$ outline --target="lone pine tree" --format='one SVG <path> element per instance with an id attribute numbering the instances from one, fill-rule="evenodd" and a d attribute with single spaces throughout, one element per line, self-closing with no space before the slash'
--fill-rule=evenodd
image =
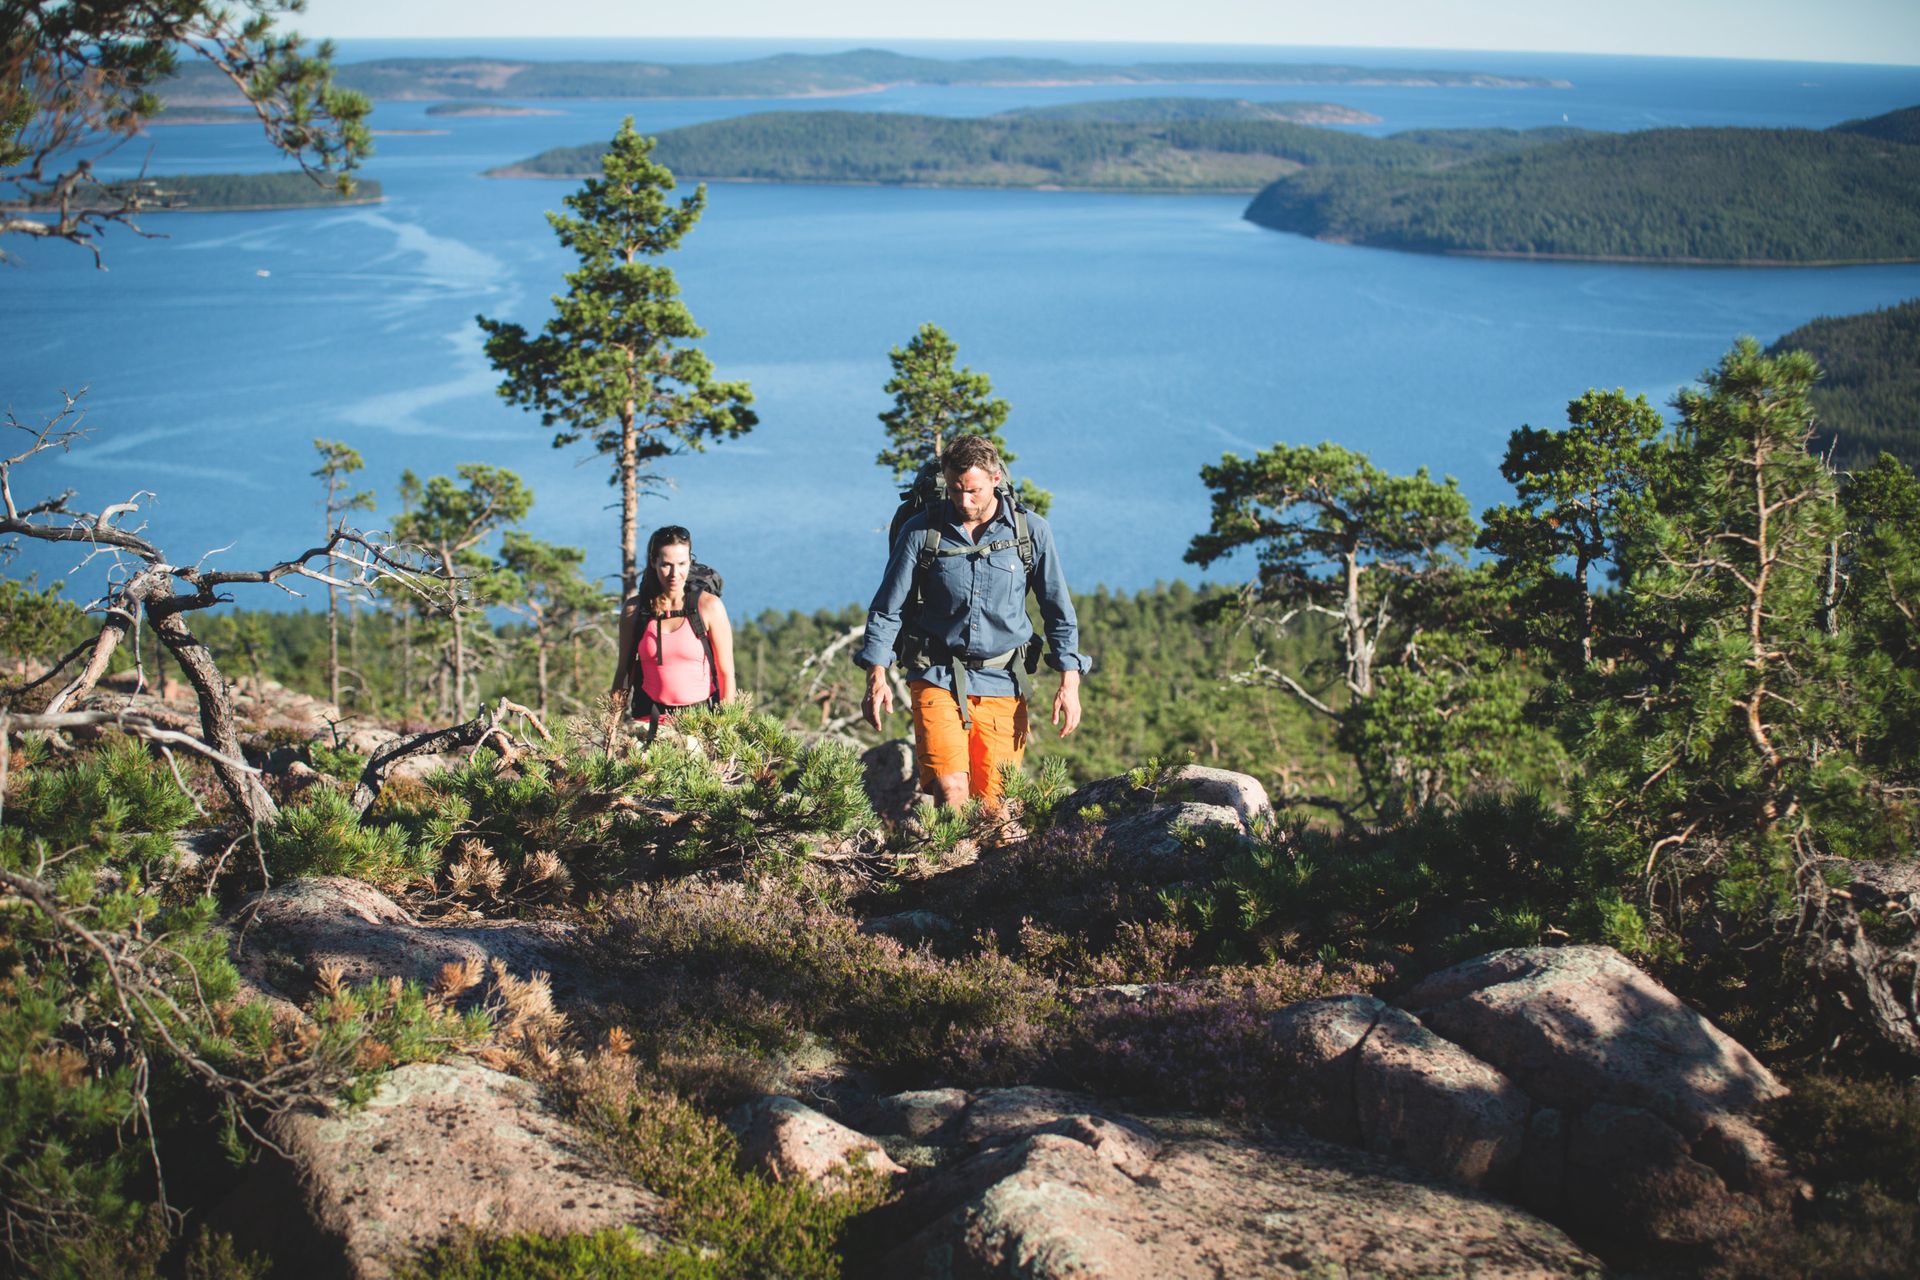
<path id="1" fill-rule="evenodd" d="M 621 489 L 621 564 L 623 598 L 638 587 L 638 500 L 645 470 L 657 459 L 742 434 L 757 424 L 746 383 L 716 381 L 711 361 L 690 342 L 705 335 L 681 299 L 673 271 L 652 261 L 673 249 L 697 222 L 705 206 L 704 186 L 675 205 L 667 197 L 676 185 L 671 171 L 650 159 L 655 140 L 635 133 L 629 116 L 602 161 L 602 177 L 589 179 L 563 202 L 572 215 L 547 215 L 561 243 L 578 255 L 580 266 L 565 277 L 568 292 L 554 299 L 555 313 L 536 337 L 517 324 L 477 316 L 489 359 L 504 376 L 498 392 L 511 403 L 539 411 L 557 449 L 584 439 L 615 461 L 612 479 Z"/>

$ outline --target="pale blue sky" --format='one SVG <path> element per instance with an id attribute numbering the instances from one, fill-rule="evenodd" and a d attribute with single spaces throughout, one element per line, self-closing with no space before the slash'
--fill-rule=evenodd
<path id="1" fill-rule="evenodd" d="M 671 5 L 644 0 L 311 0 L 295 28 L 312 37 L 548 36 L 825 38 L 875 42 L 920 39 L 1170 42 L 1555 51 L 1920 64 L 1920 4 L 1912 0 L 1474 0 L 1469 4 L 1434 0 L 966 0 L 941 5 L 892 0 L 712 0 Z"/>

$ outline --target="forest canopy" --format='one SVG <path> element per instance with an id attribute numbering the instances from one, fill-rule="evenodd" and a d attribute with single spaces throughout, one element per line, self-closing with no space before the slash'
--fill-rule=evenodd
<path id="1" fill-rule="evenodd" d="M 1855 316 L 1818 318 L 1784 335 L 1769 351 L 1804 350 L 1816 357 L 1824 373 L 1812 395 L 1819 417 L 1813 445 L 1819 451 L 1833 450 L 1833 464 L 1846 471 L 1867 465 L 1882 452 L 1891 453 L 1909 467 L 1920 467 L 1920 298 Z"/>
<path id="2" fill-rule="evenodd" d="M 1543 145 L 1571 136 L 1572 130 L 1439 130 L 1381 139 L 1265 118 L 1092 119 L 1021 116 L 963 119 L 898 113 L 766 112 L 662 132 L 657 155 L 678 174 L 698 178 L 1002 187 L 1052 186 L 1101 188 L 1255 190 L 1275 175 L 1313 166 L 1426 168 L 1486 153 Z M 492 176 L 571 177 L 595 170 L 599 144 L 555 149 L 496 171 Z"/>
<path id="3" fill-rule="evenodd" d="M 1920 150 L 1856 132 L 1697 127 L 1592 136 L 1423 171 L 1393 171 L 1358 165 L 1318 168 L 1279 179 L 1256 198 L 1245 215 L 1258 225 L 1331 241 L 1427 252 L 1733 263 L 1835 263 L 1920 259 Z"/>

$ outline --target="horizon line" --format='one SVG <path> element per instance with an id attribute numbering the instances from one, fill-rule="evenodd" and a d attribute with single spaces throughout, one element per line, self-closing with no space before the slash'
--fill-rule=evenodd
<path id="1" fill-rule="evenodd" d="M 533 42 L 600 40 L 668 42 L 755 43 L 795 42 L 842 45 L 849 52 L 865 49 L 887 51 L 885 44 L 1089 45 L 1188 48 L 1242 47 L 1251 50 L 1328 50 L 1414 54 L 1496 55 L 1517 57 L 1554 56 L 1875 67 L 1920 71 L 1920 62 L 1891 62 L 1835 57 L 1795 57 L 1692 53 L 1654 53 L 1583 49 L 1511 49 L 1429 46 L 1322 44 L 1295 44 L 1226 40 L 1170 40 L 1056 37 L 918 36 L 693 35 L 629 35 L 598 32 L 523 34 L 518 33 L 409 35 L 348 34 L 301 34 L 302 40 L 420 42 L 515 40 Z"/>

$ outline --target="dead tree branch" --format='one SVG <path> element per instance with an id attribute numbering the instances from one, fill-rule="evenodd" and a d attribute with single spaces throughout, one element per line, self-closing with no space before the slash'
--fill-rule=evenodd
<path id="1" fill-rule="evenodd" d="M 525 719 L 543 739 L 551 739 L 533 711 L 503 698 L 494 708 L 458 725 L 422 733 L 398 740 L 378 750 L 370 757 L 355 786 L 350 802 L 356 813 L 364 814 L 374 803 L 391 769 L 406 758 L 423 753 L 439 753 L 460 749 L 476 749 L 490 740 L 503 741 L 508 749 L 502 753 L 510 757 L 517 752 L 518 746 L 504 728 L 513 715 Z"/>

